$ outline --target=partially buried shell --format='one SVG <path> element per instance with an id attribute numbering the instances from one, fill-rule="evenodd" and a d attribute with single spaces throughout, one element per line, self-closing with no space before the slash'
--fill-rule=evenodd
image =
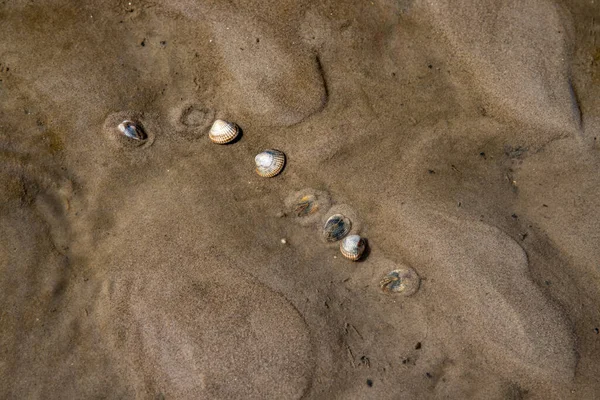
<path id="1" fill-rule="evenodd" d="M 236 139 L 239 133 L 239 128 L 236 124 L 218 119 L 214 121 L 214 122 L 209 132 L 209 137 L 212 142 L 219 144 L 226 144 L 231 142 Z"/>
<path id="2" fill-rule="evenodd" d="M 366 247 L 366 240 L 358 235 L 350 235 L 343 239 L 340 245 L 340 250 L 343 256 L 348 259 L 355 261 L 359 260 L 363 254 Z"/>
<path id="3" fill-rule="evenodd" d="M 270 149 L 262 152 L 258 154 L 255 158 L 256 170 L 257 174 L 263 177 L 273 177 L 280 173 L 283 169 L 285 164 L 285 154 L 278 150 Z"/>
<path id="4" fill-rule="evenodd" d="M 318 211 L 319 207 L 316 196 L 312 195 L 306 195 L 299 199 L 295 205 L 294 211 L 298 217 L 304 217 L 312 214 Z"/>
<path id="5" fill-rule="evenodd" d="M 147 139 L 147 136 L 141 124 L 128 120 L 126 120 L 118 125 L 118 129 L 127 137 L 134 140 L 143 141 Z"/>
<path id="6" fill-rule="evenodd" d="M 380 288 L 384 293 L 393 294 L 397 294 L 405 296 L 409 296 L 413 294 L 418 290 L 420 283 L 420 279 L 416 272 L 411 268 L 402 268 L 393 270 L 386 275 L 380 282 Z"/>
<path id="7" fill-rule="evenodd" d="M 341 214 L 335 214 L 328 218 L 323 228 L 323 235 L 326 241 L 330 242 L 334 242 L 342 239 L 350 232 L 352 225 L 351 220 Z"/>

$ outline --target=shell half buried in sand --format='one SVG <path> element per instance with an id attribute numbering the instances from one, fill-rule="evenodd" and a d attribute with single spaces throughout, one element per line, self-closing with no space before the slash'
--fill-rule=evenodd
<path id="1" fill-rule="evenodd" d="M 309 216 L 313 214 L 319 210 L 319 204 L 315 195 L 310 194 L 304 196 L 297 201 L 294 207 L 294 213 L 299 217 L 304 217 Z"/>
<path id="2" fill-rule="evenodd" d="M 286 159 L 284 153 L 278 150 L 273 149 L 269 149 L 264 151 L 255 156 L 256 171 L 258 175 L 269 178 L 277 175 L 283 170 L 285 163 Z"/>
<path id="3" fill-rule="evenodd" d="M 238 136 L 239 132 L 239 128 L 236 124 L 218 119 L 214 121 L 214 122 L 209 132 L 209 137 L 212 142 L 219 144 L 226 144 L 231 142 L 235 140 Z"/>
<path id="4" fill-rule="evenodd" d="M 420 285 L 420 279 L 416 272 L 411 268 L 400 268 L 391 271 L 383 277 L 379 284 L 381 290 L 385 293 L 406 296 L 410 296 L 415 293 L 416 293 Z"/>
<path id="5" fill-rule="evenodd" d="M 144 141 L 148 138 L 141 124 L 129 120 L 125 120 L 118 125 L 118 129 L 127 137 L 134 140 L 140 141 Z"/>
<path id="6" fill-rule="evenodd" d="M 366 240 L 358 235 L 350 235 L 343 239 L 340 245 L 340 250 L 343 256 L 349 260 L 356 261 L 360 259 L 364 252 L 366 248 Z"/>
<path id="7" fill-rule="evenodd" d="M 324 239 L 328 242 L 333 242 L 338 241 L 344 238 L 350 231 L 352 227 L 352 223 L 350 219 L 341 214 L 335 214 L 327 219 L 323 228 L 323 235 Z"/>

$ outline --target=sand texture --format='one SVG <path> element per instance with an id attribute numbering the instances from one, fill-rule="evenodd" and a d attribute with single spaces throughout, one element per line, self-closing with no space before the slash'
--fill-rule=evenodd
<path id="1" fill-rule="evenodd" d="M 600 59 L 600 4 L 581 0 L 391 0 L 355 1 L 230 0 L 116 1 L 0 1 L 0 399 L 600 399 Z M 350 232 L 367 238 L 368 248 L 358 263 L 343 259 L 337 242 L 326 242 L 321 227 L 336 212 L 352 220 Z M 269 148 L 286 152 L 284 172 L 272 178 L 260 178 L 254 171 L 254 155 Z M 242 133 L 232 144 L 211 143 L 208 131 L 216 117 L 239 124 Z M 413 296 L 394 293 L 388 273 L 405 270 Z M 116 128 L 125 119 L 143 126 L 144 141 L 129 139 Z"/>

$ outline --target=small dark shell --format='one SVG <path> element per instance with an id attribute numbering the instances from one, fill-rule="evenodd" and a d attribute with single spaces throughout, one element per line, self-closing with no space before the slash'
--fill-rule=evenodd
<path id="1" fill-rule="evenodd" d="M 384 293 L 393 294 L 397 294 L 405 296 L 409 296 L 416 293 L 420 285 L 420 278 L 412 268 L 402 268 L 393 270 L 386 275 L 379 283 L 381 289 Z"/>
<path id="2" fill-rule="evenodd" d="M 360 259 L 364 252 L 366 248 L 366 242 L 363 238 L 358 235 L 350 235 L 343 239 L 340 245 L 340 250 L 343 256 L 349 260 L 356 261 Z"/>
<path id="3" fill-rule="evenodd" d="M 341 214 L 335 214 L 328 218 L 323 228 L 323 235 L 326 241 L 331 242 L 338 241 L 342 239 L 350 232 L 352 225 L 351 220 Z"/>
<path id="4" fill-rule="evenodd" d="M 126 120 L 118 125 L 118 129 L 127 137 L 134 140 L 143 141 L 147 140 L 147 135 L 144 130 L 141 124 L 132 121 Z"/>

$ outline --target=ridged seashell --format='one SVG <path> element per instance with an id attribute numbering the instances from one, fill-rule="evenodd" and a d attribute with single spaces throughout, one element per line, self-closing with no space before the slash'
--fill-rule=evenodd
<path id="1" fill-rule="evenodd" d="M 402 268 L 400 269 L 392 270 L 379 283 L 381 289 L 384 293 L 395 294 L 399 294 L 405 296 L 409 296 L 413 294 L 418 290 L 420 283 L 420 279 L 416 272 L 411 268 Z"/>
<path id="2" fill-rule="evenodd" d="M 331 242 L 339 241 L 345 237 L 351 229 L 352 225 L 351 220 L 341 214 L 335 214 L 328 218 L 323 228 L 323 235 L 326 241 Z"/>
<path id="3" fill-rule="evenodd" d="M 134 140 L 143 141 L 147 139 L 147 136 L 144 130 L 140 124 L 129 120 L 126 120 L 118 125 L 118 129 L 126 136 Z"/>
<path id="4" fill-rule="evenodd" d="M 366 241 L 358 235 L 350 235 L 343 239 L 340 245 L 340 251 L 344 257 L 353 261 L 357 261 L 361 257 L 363 253 L 366 248 Z"/>
<path id="5" fill-rule="evenodd" d="M 256 170 L 257 174 L 263 177 L 273 177 L 280 173 L 283 169 L 285 164 L 285 154 L 279 150 L 269 149 L 271 150 L 266 150 L 258 154 L 255 158 Z"/>
<path id="6" fill-rule="evenodd" d="M 313 195 L 307 195 L 299 199 L 295 206 L 294 211 L 298 217 L 304 217 L 312 214 L 318 211 L 319 205 L 317 202 L 317 198 Z"/>
<path id="7" fill-rule="evenodd" d="M 214 122 L 209 132 L 209 137 L 212 142 L 219 144 L 226 144 L 231 142 L 236 139 L 239 133 L 239 128 L 236 124 L 218 119 L 214 121 Z"/>

